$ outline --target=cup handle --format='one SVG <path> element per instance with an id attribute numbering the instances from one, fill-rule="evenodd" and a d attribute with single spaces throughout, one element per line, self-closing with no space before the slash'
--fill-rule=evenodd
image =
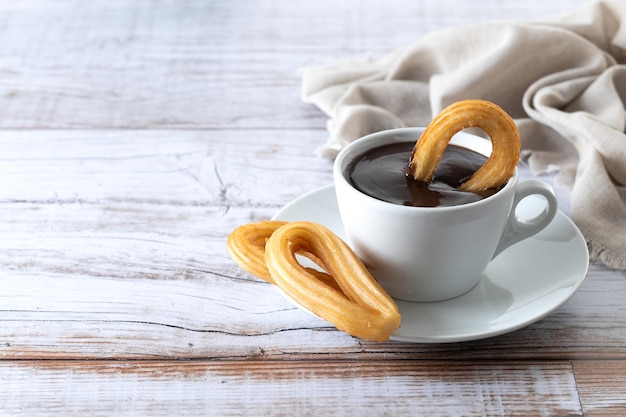
<path id="1" fill-rule="evenodd" d="M 514 244 L 535 234 L 545 228 L 553 219 L 557 212 L 558 202 L 554 191 L 551 186 L 542 181 L 534 180 L 528 180 L 518 184 L 513 202 L 506 225 L 498 245 L 492 259 L 499 255 L 502 251 Z M 546 205 L 543 211 L 538 215 L 530 219 L 518 217 L 516 210 L 517 206 L 522 200 L 532 195 L 540 195 L 544 197 L 546 201 Z"/>

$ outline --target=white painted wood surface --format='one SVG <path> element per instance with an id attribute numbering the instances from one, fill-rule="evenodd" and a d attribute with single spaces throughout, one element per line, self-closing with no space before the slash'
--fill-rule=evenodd
<path id="1" fill-rule="evenodd" d="M 226 237 L 237 225 L 270 217 L 293 198 L 331 182 L 331 162 L 313 156 L 313 150 L 325 140 L 325 116 L 299 99 L 300 68 L 370 54 L 378 55 L 409 44 L 423 34 L 446 27 L 495 20 L 532 20 L 571 10 L 584 1 L 379 1 L 200 1 L 126 1 L 31 0 L 18 2 L 0 1 L 0 363 L 0 415 L 319 415 L 626 415 L 626 274 L 592 264 L 586 281 L 576 295 L 555 313 L 532 326 L 500 337 L 473 342 L 438 345 L 363 342 L 336 331 L 332 326 L 291 306 L 272 287 L 236 268 L 225 251 Z M 558 189 L 562 210 L 568 212 L 567 190 Z"/>

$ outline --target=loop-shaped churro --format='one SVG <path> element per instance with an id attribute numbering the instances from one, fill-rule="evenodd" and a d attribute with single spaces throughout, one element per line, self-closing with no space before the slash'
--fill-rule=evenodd
<path id="1" fill-rule="evenodd" d="M 265 252 L 266 264 L 276 285 L 288 296 L 297 303 L 318 316 L 330 322 L 340 330 L 354 336 L 376 341 L 387 341 L 391 334 L 399 328 L 401 317 L 397 306 L 390 296 L 380 286 L 353 251 L 338 237 L 332 231 L 321 225 L 309 222 L 291 222 L 275 230 L 267 242 Z M 312 254 L 317 260 L 318 264 L 334 278 L 340 289 L 327 285 L 302 267 L 295 256 L 299 253 Z"/>
<path id="2" fill-rule="evenodd" d="M 229 236 L 227 242 L 227 248 L 230 256 L 242 269 L 270 283 L 275 284 L 265 261 L 265 250 L 266 242 L 276 229 L 286 224 L 286 222 L 280 221 L 259 221 L 261 222 L 247 224 L 237 227 Z M 336 289 L 340 289 L 334 278 L 328 274 L 313 268 L 305 267 L 305 270 L 315 276 L 322 282 Z M 310 259 L 315 263 L 320 264 L 313 254 L 301 253 L 301 255 Z"/>
<path id="3" fill-rule="evenodd" d="M 491 140 L 492 144 L 492 152 L 485 164 L 480 168 L 466 181 L 457 188 L 461 190 L 475 192 L 491 188 L 497 188 L 503 185 L 513 174 L 518 162 L 521 145 L 519 132 L 512 118 L 501 108 L 495 104 L 484 100 L 463 100 L 455 103 L 447 107 L 432 120 L 416 143 L 409 165 L 409 175 L 416 180 L 426 182 L 432 181 L 435 170 L 440 161 L 444 151 L 450 140 L 457 132 L 469 127 L 478 127 L 485 131 Z"/>

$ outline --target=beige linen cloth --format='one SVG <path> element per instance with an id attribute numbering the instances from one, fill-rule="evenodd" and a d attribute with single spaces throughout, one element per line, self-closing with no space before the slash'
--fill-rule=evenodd
<path id="1" fill-rule="evenodd" d="M 557 181 L 571 189 L 571 216 L 586 238 L 592 260 L 626 271 L 626 2 L 614 0 L 594 3 L 565 15 L 531 23 L 501 22 L 448 29 L 426 35 L 414 44 L 376 60 L 347 61 L 328 68 L 306 68 L 303 73 L 302 94 L 304 102 L 313 103 L 329 116 L 327 142 L 317 150 L 320 156 L 331 158 L 347 143 L 374 131 L 411 126 L 424 126 L 447 105 L 462 99 L 477 98 L 493 101 L 503 107 L 517 122 L 522 138 L 522 159 L 528 163 L 533 173 L 558 172 Z"/>

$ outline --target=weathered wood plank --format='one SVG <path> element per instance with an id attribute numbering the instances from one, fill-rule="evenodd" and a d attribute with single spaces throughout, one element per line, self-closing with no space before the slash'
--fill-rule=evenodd
<path id="1" fill-rule="evenodd" d="M 332 182 L 332 162 L 313 156 L 314 149 L 325 140 L 323 132 L 290 130 L 245 131 L 211 130 L 207 131 L 193 130 L 107 130 L 103 131 L 71 130 L 29 131 L 0 131 L 0 175 L 3 179 L 3 185 L 0 189 L 0 203 L 31 202 L 44 205 L 81 204 L 110 202 L 132 209 L 132 205 L 152 204 L 171 205 L 201 205 L 211 209 L 225 211 L 232 206 L 248 207 L 252 211 L 257 207 L 271 206 L 277 209 L 296 196 Z"/>
<path id="2" fill-rule="evenodd" d="M 235 362 L 99 362 L 27 361 L 0 364 L 0 372 L 7 381 L 0 395 L 0 411 L 8 414 L 19 412 L 29 415 L 44 416 L 62 414 L 66 416 L 99 415 L 141 415 L 152 416 L 183 415 L 344 416 L 366 415 L 491 416 L 499 415 L 582 416 L 571 365 L 566 362 L 534 363 L 497 363 L 383 361 L 374 363 L 344 362 L 269 362 L 257 363 Z"/>
<path id="3" fill-rule="evenodd" d="M 0 128 L 51 128 L 256 127 L 324 128 L 325 119 L 318 110 L 299 101 L 300 67 L 330 63 L 349 56 L 363 56 L 370 52 L 379 55 L 409 44 L 424 34 L 444 27 L 502 19 L 534 19 L 558 12 L 568 11 L 584 0 L 509 2 L 491 0 L 472 3 L 471 9 L 459 6 L 466 3 L 443 1 L 428 4 L 406 1 L 391 6 L 383 0 L 369 1 L 366 7 L 356 1 L 336 2 L 309 0 L 296 2 L 187 0 L 182 3 L 168 0 L 123 2 L 66 0 L 53 2 L 31 0 L 0 3 L 2 15 L 0 43 L 0 106 L 3 116 L 0 120 Z"/>
<path id="4" fill-rule="evenodd" d="M 626 362 L 622 361 L 583 360 L 573 362 L 573 367 L 584 414 L 588 417 L 613 416 L 621 416 L 626 415 Z"/>

